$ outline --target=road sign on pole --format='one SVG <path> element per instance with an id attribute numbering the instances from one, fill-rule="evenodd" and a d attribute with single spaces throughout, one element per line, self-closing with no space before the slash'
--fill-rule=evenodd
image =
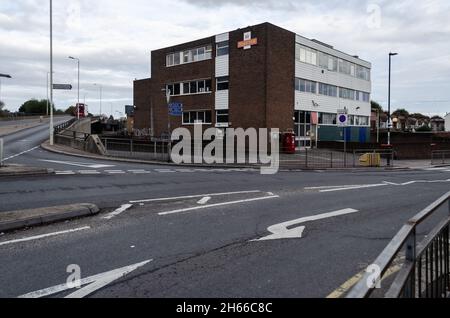
<path id="1" fill-rule="evenodd" d="M 70 84 L 53 84 L 53 89 L 56 90 L 72 90 L 72 85 Z"/>
<path id="2" fill-rule="evenodd" d="M 344 162 L 345 168 L 347 165 L 347 129 L 349 122 L 349 118 L 347 109 L 342 109 L 344 110 L 338 110 L 337 115 L 337 123 L 338 127 L 342 127 L 343 131 L 344 147 Z"/>
<path id="3" fill-rule="evenodd" d="M 170 116 L 178 116 L 178 117 L 183 115 L 183 104 L 179 103 L 170 103 L 169 106 L 169 112 Z"/>

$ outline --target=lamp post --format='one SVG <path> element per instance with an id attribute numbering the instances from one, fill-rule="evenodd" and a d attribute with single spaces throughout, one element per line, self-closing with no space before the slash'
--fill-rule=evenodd
<path id="1" fill-rule="evenodd" d="M 77 119 L 79 119 L 79 113 L 80 95 L 80 60 L 77 58 L 70 56 L 67 58 L 78 61 L 77 62 L 78 68 L 78 83 L 77 87 L 78 93 L 78 99 L 76 110 L 77 108 Z"/>
<path id="2" fill-rule="evenodd" d="M 50 0 L 50 54 L 50 125 L 49 129 L 50 135 L 50 145 L 54 146 L 54 136 L 53 115 L 53 17 L 52 0 Z"/>
<path id="3" fill-rule="evenodd" d="M 12 77 L 10 75 L 6 74 L 0 74 L 0 102 L 1 100 L 1 78 L 6 78 L 11 79 Z"/>
<path id="4" fill-rule="evenodd" d="M 102 85 L 100 84 L 94 84 L 94 86 L 98 86 L 99 87 L 100 99 L 100 118 L 102 115 Z"/>
<path id="5" fill-rule="evenodd" d="M 397 53 L 391 53 L 393 52 L 389 53 L 389 76 L 388 95 L 388 144 L 390 147 L 391 143 L 391 130 L 392 126 L 391 115 L 391 67 L 392 63 L 391 61 L 393 56 L 395 56 L 399 54 Z"/>

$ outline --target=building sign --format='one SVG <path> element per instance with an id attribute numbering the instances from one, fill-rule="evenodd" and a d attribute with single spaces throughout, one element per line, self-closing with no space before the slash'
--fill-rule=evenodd
<path id="1" fill-rule="evenodd" d="M 128 118 L 129 117 L 133 117 L 135 112 L 135 106 L 131 105 L 126 105 L 125 108 L 125 112 Z"/>
<path id="2" fill-rule="evenodd" d="M 256 38 L 252 38 L 252 34 L 251 32 L 248 32 L 244 33 L 244 40 L 239 42 L 238 43 L 238 47 L 239 49 L 244 48 L 242 49 L 246 50 L 253 48 L 251 47 L 258 44 L 258 39 Z"/>
<path id="3" fill-rule="evenodd" d="M 170 103 L 169 106 L 169 114 L 172 116 L 182 116 L 183 114 L 183 104 L 179 103 Z"/>

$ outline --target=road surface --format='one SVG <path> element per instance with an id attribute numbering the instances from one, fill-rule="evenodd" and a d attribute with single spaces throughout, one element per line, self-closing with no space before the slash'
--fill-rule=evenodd
<path id="1" fill-rule="evenodd" d="M 102 213 L 95 217 L 71 221 L 0 236 L 0 258 L 3 264 L 0 279 L 0 297 L 38 296 L 55 297 L 246 297 L 326 297 L 373 261 L 407 220 L 450 189 L 450 169 L 388 172 L 281 172 L 272 176 L 261 176 L 258 170 L 239 170 L 182 168 L 91 160 L 49 153 L 37 147 L 46 137 L 46 127 L 39 127 L 8 137 L 6 143 L 7 157 L 22 153 L 8 162 L 52 168 L 59 173 L 53 176 L 0 179 L 0 212 L 26 208 L 51 206 L 69 203 L 95 203 L 102 209 Z M 81 289 L 68 289 L 64 287 L 74 268 L 79 270 L 84 283 Z"/>

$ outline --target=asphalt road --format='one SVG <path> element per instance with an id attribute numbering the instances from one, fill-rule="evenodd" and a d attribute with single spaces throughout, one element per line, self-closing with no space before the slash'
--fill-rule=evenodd
<path id="1" fill-rule="evenodd" d="M 30 296 L 65 297 L 76 291 L 54 286 L 65 284 L 69 276 L 68 266 L 76 265 L 90 290 L 83 288 L 73 296 L 108 297 L 325 297 L 371 263 L 408 219 L 449 190 L 450 172 L 443 170 L 430 171 L 366 172 L 284 172 L 271 176 L 261 176 L 258 171 L 190 169 L 110 162 L 102 162 L 52 154 L 38 148 L 10 160 L 10 162 L 53 168 L 62 174 L 54 176 L 0 179 L 0 211 L 83 202 L 96 204 L 103 209 L 101 214 L 95 217 L 26 230 L 0 236 L 0 258 L 3 262 L 0 277 L 0 297 L 15 297 L 38 291 Z M 271 234 L 268 228 L 277 224 L 336 211 L 342 214 L 289 227 L 305 226 L 302 236 L 286 239 L 255 241 Z M 35 147 L 45 138 L 45 128 L 10 137 L 6 146 L 10 156 Z M 109 214 L 125 204 L 132 206 L 127 210 Z M 121 270 L 89 280 L 91 276 L 117 270 Z M 33 237 L 61 232 L 41 239 Z M 137 263 L 136 268 L 123 268 Z M 427 233 L 425 226 L 420 234 Z"/>

